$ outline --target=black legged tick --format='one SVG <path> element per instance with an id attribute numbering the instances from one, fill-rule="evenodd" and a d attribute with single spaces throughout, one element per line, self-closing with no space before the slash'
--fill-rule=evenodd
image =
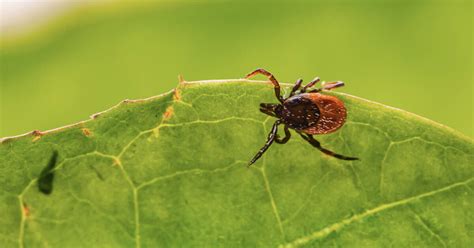
<path id="1" fill-rule="evenodd" d="M 301 87 L 302 79 L 297 80 L 290 94 L 287 98 L 283 98 L 280 93 L 280 87 L 279 83 L 273 75 L 264 69 L 257 69 L 244 77 L 249 78 L 261 73 L 273 83 L 275 95 L 280 103 L 276 104 L 270 103 L 260 103 L 260 111 L 268 115 L 278 118 L 273 125 L 265 144 L 252 159 L 249 163 L 249 166 L 256 162 L 270 146 L 274 142 L 281 144 L 285 144 L 291 137 L 290 128 L 295 130 L 299 135 L 313 146 L 326 154 L 342 160 L 358 160 L 358 158 L 345 156 L 331 151 L 322 147 L 320 143 L 312 136 L 318 134 L 325 134 L 333 132 L 343 126 L 346 118 L 346 110 L 343 102 L 336 97 L 327 95 L 319 94 L 323 90 L 331 90 L 345 85 L 340 81 L 325 83 L 321 89 L 317 89 L 307 90 L 320 81 L 318 77 L 303 87 Z M 285 137 L 281 139 L 277 133 L 279 124 L 284 124 Z"/>

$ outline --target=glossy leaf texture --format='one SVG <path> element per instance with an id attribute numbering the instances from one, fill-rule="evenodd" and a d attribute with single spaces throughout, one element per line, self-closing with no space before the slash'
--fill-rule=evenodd
<path id="1" fill-rule="evenodd" d="M 343 128 L 333 134 L 316 136 L 324 147 L 342 154 L 359 157 L 362 161 L 342 161 L 325 155 L 312 147 L 294 132 L 290 141 L 284 145 L 274 144 L 254 166 L 247 168 L 247 163 L 263 144 L 274 120 L 258 111 L 259 102 L 276 102 L 271 85 L 260 81 L 232 80 L 184 82 L 171 92 L 144 100 L 126 101 L 83 122 L 48 132 L 37 132 L 17 137 L 3 139 L 0 148 L 0 213 L 0 247 L 96 247 L 392 247 L 472 247 L 474 243 L 473 185 L 474 181 L 474 141 L 448 128 L 410 113 L 341 93 L 329 92 L 343 100 L 348 110 L 348 119 Z M 283 89 L 288 92 L 290 84 Z"/>

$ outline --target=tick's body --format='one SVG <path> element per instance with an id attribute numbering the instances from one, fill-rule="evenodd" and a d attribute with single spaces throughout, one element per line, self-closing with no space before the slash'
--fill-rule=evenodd
<path id="1" fill-rule="evenodd" d="M 346 117 L 346 110 L 343 102 L 334 96 L 324 95 L 319 93 L 322 89 L 316 89 L 305 92 L 319 81 L 319 77 L 315 79 L 302 88 L 301 87 L 302 80 L 300 79 L 296 82 L 288 98 L 284 99 L 280 94 L 280 86 L 278 82 L 272 74 L 263 69 L 258 69 L 246 76 L 248 78 L 257 74 L 262 74 L 268 77 L 274 86 L 276 98 L 281 102 L 279 104 L 265 103 L 260 103 L 260 111 L 268 115 L 278 118 L 273 126 L 271 131 L 265 144 L 249 163 L 249 165 L 253 164 L 268 148 L 274 141 L 281 144 L 285 143 L 291 138 L 290 128 L 295 130 L 307 141 L 312 145 L 324 153 L 343 160 L 357 160 L 357 158 L 340 155 L 321 147 L 320 143 L 314 139 L 312 135 L 319 134 L 324 134 L 333 132 L 340 128 L 344 124 Z M 329 83 L 323 86 L 323 89 L 330 90 L 345 85 L 340 81 Z M 278 126 L 281 124 L 285 125 L 285 136 L 282 140 L 277 136 Z"/>
<path id="2" fill-rule="evenodd" d="M 346 116 L 346 110 L 342 101 L 335 97 L 316 93 L 304 93 L 290 97 L 285 100 L 282 105 L 283 107 L 280 114 L 282 123 L 293 129 L 312 135 L 317 134 L 323 134 L 332 132 L 340 128 L 344 124 Z"/>

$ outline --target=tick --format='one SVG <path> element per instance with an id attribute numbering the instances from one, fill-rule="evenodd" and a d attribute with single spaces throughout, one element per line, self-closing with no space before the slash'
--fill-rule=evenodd
<path id="1" fill-rule="evenodd" d="M 275 95 L 279 103 L 260 103 L 260 111 L 270 116 L 277 118 L 271 129 L 265 144 L 249 162 L 249 166 L 256 162 L 274 142 L 281 144 L 287 143 L 291 136 L 289 129 L 293 129 L 305 140 L 322 152 L 333 157 L 344 160 L 358 160 L 358 158 L 341 155 L 322 147 L 319 141 L 314 138 L 313 135 L 325 134 L 334 132 L 344 125 L 346 118 L 347 112 L 343 102 L 336 97 L 320 94 L 324 90 L 331 90 L 345 85 L 340 81 L 323 83 L 322 88 L 309 89 L 321 80 L 317 77 L 302 88 L 302 79 L 298 79 L 287 98 L 282 97 L 280 91 L 280 84 L 271 73 L 263 69 L 257 69 L 249 74 L 244 78 L 249 78 L 259 74 L 262 74 L 268 78 L 274 86 Z M 281 139 L 277 133 L 279 124 L 284 126 L 285 137 Z"/>

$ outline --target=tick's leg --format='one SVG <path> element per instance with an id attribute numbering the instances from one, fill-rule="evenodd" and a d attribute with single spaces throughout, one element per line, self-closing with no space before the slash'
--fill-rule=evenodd
<path id="1" fill-rule="evenodd" d="M 301 93 L 307 92 L 306 91 L 307 89 L 313 86 L 321 80 L 319 79 L 321 78 L 317 77 L 314 79 L 306 85 L 305 85 L 301 91 Z"/>
<path id="2" fill-rule="evenodd" d="M 318 149 L 322 152 L 326 154 L 334 157 L 339 159 L 346 160 L 360 160 L 357 158 L 353 157 L 349 157 L 335 153 L 322 147 L 321 148 L 320 142 L 315 139 L 314 139 L 312 135 L 309 135 L 299 134 L 314 147 Z"/>
<path id="3" fill-rule="evenodd" d="M 341 81 L 337 81 L 333 82 L 327 82 L 323 85 L 323 89 L 326 90 L 330 90 L 340 87 L 344 86 L 344 83 Z"/>
<path id="4" fill-rule="evenodd" d="M 314 89 L 308 92 L 311 93 L 317 93 L 322 91 L 323 90 L 319 88 L 315 88 L 317 89 Z"/>
<path id="5" fill-rule="evenodd" d="M 269 72 L 263 69 L 260 68 L 246 75 L 245 78 L 247 79 L 254 76 L 258 74 L 261 74 L 265 76 L 273 83 L 274 87 L 275 95 L 280 102 L 283 102 L 283 98 L 281 96 L 280 91 L 280 87 L 279 83 L 273 75 Z"/>
<path id="6" fill-rule="evenodd" d="M 280 123 L 280 121 L 278 119 L 274 124 L 268 136 L 267 140 L 265 144 L 257 153 L 251 160 L 248 165 L 249 166 L 250 166 L 257 161 L 270 146 L 273 142 L 274 141 L 277 134 L 278 126 Z"/>
<path id="7" fill-rule="evenodd" d="M 324 84 L 322 89 L 315 89 L 310 91 L 310 93 L 315 93 L 319 92 L 323 90 L 331 90 L 340 87 L 344 86 L 344 83 L 341 81 L 337 81 L 333 82 L 329 82 L 325 83 Z"/>
<path id="8" fill-rule="evenodd" d="M 279 144 L 283 144 L 287 143 L 291 136 L 291 134 L 288 127 L 286 126 L 284 127 L 285 137 L 282 139 L 280 139 L 277 134 L 275 140 L 275 142 Z"/>
<path id="9" fill-rule="evenodd" d="M 295 84 L 293 88 L 292 89 L 291 93 L 290 93 L 289 97 L 293 96 L 299 88 L 300 88 L 303 81 L 302 79 L 298 79 Z"/>

